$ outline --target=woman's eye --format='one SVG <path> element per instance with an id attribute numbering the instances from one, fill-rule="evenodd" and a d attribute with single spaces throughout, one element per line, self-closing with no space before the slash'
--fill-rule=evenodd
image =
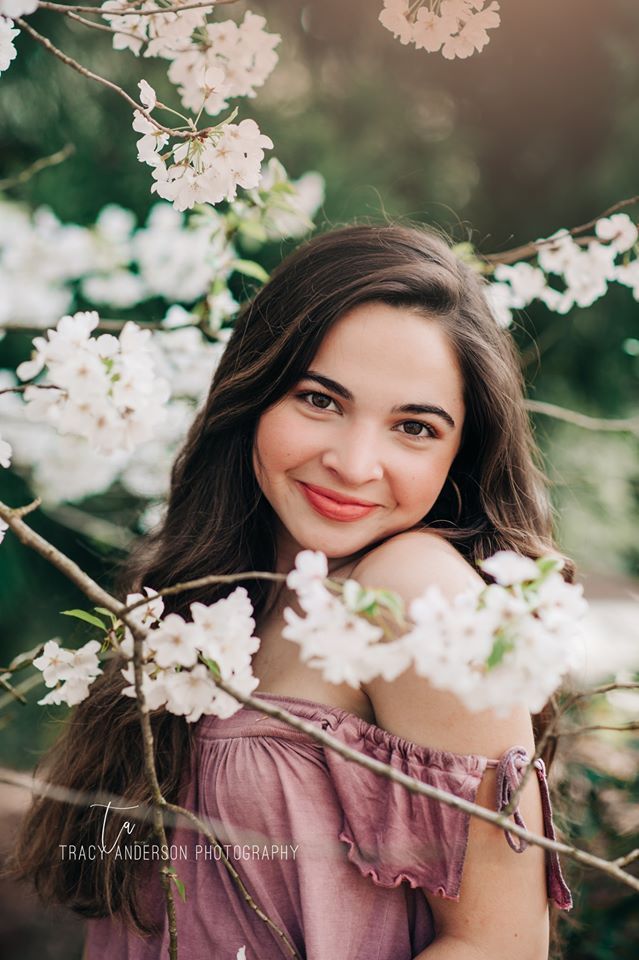
<path id="1" fill-rule="evenodd" d="M 435 430 L 428 424 L 418 421 L 405 421 L 399 425 L 405 428 L 403 432 L 412 437 L 423 438 L 436 436 Z"/>
<path id="2" fill-rule="evenodd" d="M 311 406 L 322 410 L 327 409 L 330 404 L 334 402 L 330 396 L 320 392 L 310 391 L 299 393 L 298 397 L 303 400 Z"/>

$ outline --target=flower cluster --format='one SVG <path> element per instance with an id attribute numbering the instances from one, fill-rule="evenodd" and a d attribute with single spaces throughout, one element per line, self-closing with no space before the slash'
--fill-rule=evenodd
<path id="1" fill-rule="evenodd" d="M 227 717 L 239 709 L 240 704 L 215 684 L 215 677 L 227 682 L 239 692 L 249 696 L 260 682 L 251 671 L 251 658 L 261 642 L 252 634 L 255 624 L 251 602 L 245 589 L 240 586 L 227 597 L 209 605 L 195 602 L 190 605 L 191 622 L 172 612 L 163 618 L 164 606 L 162 599 L 146 586 L 144 594 L 127 595 L 127 606 L 148 597 L 148 602 L 137 607 L 129 614 L 138 624 L 150 628 L 142 645 L 143 657 L 143 691 L 149 711 L 163 706 L 171 713 L 185 716 L 189 722 L 196 722 L 204 713 Z M 135 697 L 133 666 L 131 662 L 122 672 L 129 685 L 122 690 L 123 694 Z M 120 650 L 130 659 L 133 654 L 133 639 L 128 629 Z"/>
<path id="2" fill-rule="evenodd" d="M 525 704 L 532 714 L 539 711 L 567 673 L 576 666 L 581 652 L 581 621 L 587 609 L 581 585 L 566 584 L 560 573 L 561 562 L 550 558 L 533 561 L 504 550 L 482 563 L 482 569 L 497 581 L 486 587 L 470 588 L 449 602 L 437 587 L 431 587 L 410 605 L 410 616 L 416 626 L 399 640 L 412 658 L 417 673 L 427 678 L 434 687 L 451 691 L 471 710 L 492 709 L 503 716 L 518 704 Z"/>
<path id="3" fill-rule="evenodd" d="M 33 660 L 33 666 L 42 671 L 45 685 L 53 689 L 37 703 L 41 705 L 58 705 L 65 703 L 72 706 L 84 700 L 89 694 L 89 687 L 102 671 L 99 665 L 98 654 L 101 644 L 92 640 L 76 651 L 61 648 L 56 640 L 50 640 L 45 644 L 41 655 Z"/>
<path id="4" fill-rule="evenodd" d="M 432 586 L 409 605 L 409 629 L 395 639 L 383 643 L 381 630 L 361 616 L 378 612 L 381 605 L 392 609 L 387 592 L 365 590 L 353 580 L 344 584 L 341 598 L 330 593 L 323 582 L 328 574 L 324 555 L 306 550 L 297 556 L 295 570 L 290 573 L 286 583 L 297 593 L 305 618 L 286 608 L 284 636 L 300 644 L 302 660 L 321 669 L 326 680 L 357 685 L 379 676 L 391 681 L 411 665 L 435 687 L 453 692 L 471 711 L 491 708 L 502 714 L 523 702 L 531 712 L 539 711 L 565 675 L 575 664 L 579 653 L 580 621 L 587 610 L 580 586 L 566 584 L 559 572 L 562 563 L 548 557 L 536 562 L 508 551 L 499 552 L 481 565 L 485 572 L 497 580 L 493 585 L 472 587 L 449 601 L 437 586 Z"/>
<path id="5" fill-rule="evenodd" d="M 328 575 L 327 560 L 322 552 L 304 551 L 297 555 L 295 569 L 287 576 L 287 586 L 296 592 L 299 604 L 306 616 L 301 617 L 288 607 L 284 611 L 285 626 L 282 632 L 284 637 L 300 645 L 300 659 L 313 667 L 320 669 L 325 680 L 331 683 L 347 683 L 356 688 L 379 673 L 379 665 L 372 652 L 383 636 L 382 628 L 369 622 L 358 613 L 356 595 L 358 585 L 353 581 L 347 581 L 345 597 L 351 602 L 345 602 L 344 597 L 332 594 L 324 583 Z M 396 663 L 391 654 L 386 660 L 386 666 L 392 672 Z"/>
<path id="6" fill-rule="evenodd" d="M 163 3 L 148 0 L 139 9 L 146 11 L 159 11 L 151 16 L 127 11 L 127 6 L 118 0 L 107 0 L 102 6 L 103 16 L 115 31 L 113 43 L 115 49 L 128 49 L 138 56 L 144 46 L 144 56 L 164 58 L 171 61 L 168 72 L 169 79 L 177 88 L 185 108 L 214 116 L 227 107 L 229 99 L 242 96 L 254 97 L 256 88 L 263 85 L 279 60 L 274 50 L 282 38 L 265 30 L 266 20 L 248 10 L 240 24 L 230 20 L 209 23 L 206 10 L 198 9 L 179 10 L 162 13 Z M 179 1 L 174 6 L 185 5 Z"/>
<path id="7" fill-rule="evenodd" d="M 256 88 L 262 86 L 278 62 L 275 50 L 281 39 L 279 35 L 266 33 L 266 19 L 247 11 L 241 24 L 237 24 L 231 20 L 207 24 L 190 35 L 188 43 L 175 47 L 169 42 L 159 49 L 150 44 L 147 54 L 154 48 L 160 56 L 172 59 L 168 72 L 169 79 L 177 88 L 184 106 L 195 112 L 202 110 L 213 117 L 227 107 L 229 99 L 241 96 L 254 97 Z"/>
<path id="8" fill-rule="evenodd" d="M 76 290 L 91 304 L 125 310 L 151 299 L 162 298 L 168 305 L 198 303 L 198 319 L 213 334 L 237 311 L 237 304 L 228 291 L 229 276 L 242 265 L 234 240 L 236 236 L 253 247 L 269 239 L 303 236 L 313 226 L 312 219 L 324 198 L 324 180 L 317 172 L 306 173 L 298 180 L 291 180 L 280 162 L 272 157 L 265 166 L 261 184 L 230 204 L 224 212 L 208 207 L 184 217 L 168 203 L 158 202 L 151 209 L 145 225 L 137 229 L 134 213 L 112 203 L 103 208 L 92 227 L 61 223 L 50 210 L 41 206 L 32 214 L 18 203 L 0 199 L 0 337 L 5 324 L 50 327 L 63 314 L 71 311 Z"/>
<path id="9" fill-rule="evenodd" d="M 27 387 L 24 393 L 27 419 L 51 423 L 62 434 L 70 433 L 86 438 L 96 450 L 109 454 L 121 449 L 128 450 L 152 437 L 156 426 L 167 415 L 164 406 L 169 396 L 169 384 L 155 373 L 149 349 L 150 332 L 142 330 L 132 322 L 126 323 L 118 338 L 106 333 L 92 339 L 90 335 L 100 322 L 96 311 L 62 317 L 55 330 L 49 330 L 47 339 L 38 336 L 33 341 L 35 349 L 32 359 L 19 365 L 17 375 L 26 381 L 36 376 L 46 367 L 50 380 Z"/>
<path id="10" fill-rule="evenodd" d="M 113 38 L 113 47 L 117 50 L 129 50 L 137 56 L 146 44 L 147 48 L 145 55 L 152 56 L 159 55 L 161 49 L 182 46 L 187 47 L 191 33 L 206 22 L 206 11 L 200 8 L 194 8 L 172 12 L 162 12 L 165 6 L 179 7 L 187 4 L 189 0 L 174 0 L 169 4 L 148 0 L 139 6 L 139 10 L 146 11 L 146 15 L 140 15 L 123 0 L 107 0 L 101 6 L 102 16 L 115 32 Z"/>
<path id="11" fill-rule="evenodd" d="M 488 31 L 500 25 L 499 4 L 494 0 L 419 0 L 384 0 L 384 6 L 378 19 L 403 44 L 414 43 L 417 49 L 423 49 L 429 52 L 441 52 L 444 57 L 449 59 L 470 57 L 475 51 L 481 52 L 489 41 Z"/>
<path id="12" fill-rule="evenodd" d="M 231 201 L 235 199 L 238 186 L 250 189 L 258 187 L 264 150 L 273 148 L 272 140 L 261 133 L 255 120 L 246 119 L 236 124 L 227 121 L 178 142 L 162 152 L 169 142 L 169 134 L 160 129 L 139 111 L 134 111 L 133 129 L 143 135 L 137 142 L 139 160 L 151 166 L 154 181 L 152 192 L 173 203 L 176 210 L 183 211 L 197 204 L 216 204 L 224 200 Z M 154 91 L 142 80 L 142 100 L 148 111 L 156 106 Z"/>
<path id="13" fill-rule="evenodd" d="M 617 282 L 632 289 L 634 298 L 639 300 L 639 262 L 637 258 L 639 233 L 636 225 L 627 214 L 619 213 L 597 220 L 595 227 L 595 237 L 581 242 L 563 228 L 548 238 L 537 240 L 536 262 L 521 261 L 512 265 L 500 264 L 494 270 L 494 281 L 487 287 L 487 296 L 499 323 L 507 327 L 512 319 L 512 310 L 524 308 L 535 300 L 540 300 L 552 311 L 564 314 L 575 306 L 587 307 L 606 294 L 609 283 Z"/>
<path id="14" fill-rule="evenodd" d="M 61 436 L 49 422 L 25 420 L 26 406 L 15 393 L 0 395 L 0 408 L 6 438 L 14 446 L 16 467 L 27 476 L 35 491 L 48 505 L 79 500 L 106 490 L 117 481 L 136 498 L 161 500 L 168 491 L 170 468 L 199 404 L 203 401 L 231 330 L 226 325 L 239 308 L 228 287 L 233 272 L 259 268 L 259 264 L 241 259 L 232 238 L 239 237 L 245 250 L 253 251 L 270 238 L 302 235 L 312 227 L 312 218 L 323 197 L 324 179 L 312 171 L 293 182 L 275 158 L 267 163 L 262 184 L 222 212 L 208 207 L 185 217 L 166 202 L 155 203 L 144 226 L 137 229 L 133 213 L 116 205 L 106 205 L 91 228 L 61 223 L 46 207 L 31 215 L 20 204 L 0 201 L 0 337 L 3 324 L 53 326 L 62 314 L 71 313 L 77 290 L 85 301 L 115 307 L 119 312 L 152 298 L 173 304 L 147 342 L 157 375 L 169 382 L 171 395 L 164 418 L 155 428 L 151 439 L 131 450 L 105 455 L 91 448 L 86 440 L 71 434 Z M 0 369 L 0 389 L 16 386 L 14 373 Z M 157 510 L 152 503 L 148 519 L 152 526 Z"/>

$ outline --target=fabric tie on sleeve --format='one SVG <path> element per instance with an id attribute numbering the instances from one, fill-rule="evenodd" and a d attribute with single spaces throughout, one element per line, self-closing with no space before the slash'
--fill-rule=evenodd
<path id="1" fill-rule="evenodd" d="M 498 762 L 496 772 L 496 790 L 497 810 L 500 814 L 507 808 L 522 779 L 522 772 L 530 762 L 526 749 L 521 746 L 514 746 L 505 752 Z M 569 910 L 573 906 L 571 893 L 563 877 L 557 851 L 545 850 L 547 887 L 549 897 L 554 900 L 559 909 Z M 533 763 L 540 789 L 545 837 L 552 840 L 556 839 L 552 816 L 552 810 L 544 760 L 538 757 Z M 514 837 L 506 827 L 504 834 L 509 845 L 517 853 L 523 853 L 530 844 L 522 837 Z M 512 813 L 513 821 L 523 829 L 527 828 L 517 805 Z"/>

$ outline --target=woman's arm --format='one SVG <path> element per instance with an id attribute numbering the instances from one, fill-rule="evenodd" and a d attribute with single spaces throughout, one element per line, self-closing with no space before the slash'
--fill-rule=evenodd
<path id="1" fill-rule="evenodd" d="M 428 894 L 436 931 L 436 940 L 418 957 L 430 960 L 546 960 L 548 953 L 548 914 L 544 850 L 531 845 L 521 855 L 513 851 L 499 828 L 473 817 L 471 821 L 459 903 Z M 534 742 L 530 716 L 524 708 L 514 710 L 507 718 L 498 718 L 491 710 L 471 714 L 454 695 L 434 689 L 411 668 L 391 683 L 380 678 L 363 686 L 372 703 L 378 725 L 392 733 L 422 745 L 465 754 L 473 753 L 497 758 L 513 745 L 523 745 L 532 757 Z M 397 591 L 409 602 L 430 584 L 437 584 L 450 598 L 461 591 L 476 574 L 451 546 L 436 535 L 420 531 L 400 534 L 369 553 L 353 572 L 353 577 L 368 586 L 384 586 Z M 530 831 L 543 834 L 543 820 L 537 777 L 531 777 L 520 797 L 519 808 Z M 493 768 L 484 773 L 476 802 L 492 810 L 496 809 L 496 776 Z"/>

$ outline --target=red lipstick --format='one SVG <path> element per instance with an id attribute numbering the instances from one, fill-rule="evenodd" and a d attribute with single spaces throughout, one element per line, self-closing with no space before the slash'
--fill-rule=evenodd
<path id="1" fill-rule="evenodd" d="M 366 516 L 379 505 L 369 502 L 364 502 L 348 499 L 324 488 L 297 481 L 307 500 L 316 512 L 330 519 L 347 522 L 357 520 Z M 337 496 L 341 499 L 333 499 Z"/>

